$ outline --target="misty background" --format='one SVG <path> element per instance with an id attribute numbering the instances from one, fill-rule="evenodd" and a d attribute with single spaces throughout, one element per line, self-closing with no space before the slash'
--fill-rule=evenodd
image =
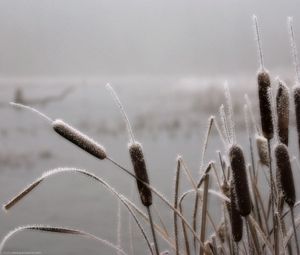
<path id="1" fill-rule="evenodd" d="M 187 1 L 177 0 L 152 1 L 142 0 L 119 1 L 115 0 L 97 1 L 64 0 L 60 1 L 45 0 L 41 1 L 31 0 L 0 0 L 0 78 L 45 77 L 69 77 L 84 78 L 92 76 L 131 75 L 155 75 L 204 76 L 252 74 L 257 70 L 256 47 L 253 34 L 252 15 L 257 14 L 261 27 L 265 63 L 269 69 L 291 69 L 291 60 L 286 21 L 287 16 L 294 16 L 296 35 L 300 36 L 300 5 L 298 0 L 286 1 L 276 0 L 271 2 L 255 0 L 247 1 L 228 0 L 224 1 L 215 0 L 207 1 L 191 0 Z"/>

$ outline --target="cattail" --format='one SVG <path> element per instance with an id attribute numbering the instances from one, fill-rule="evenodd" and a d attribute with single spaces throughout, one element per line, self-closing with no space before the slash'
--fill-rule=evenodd
<path id="1" fill-rule="evenodd" d="M 53 129 L 60 135 L 71 142 L 79 147 L 97 158 L 101 160 L 105 159 L 107 157 L 105 149 L 103 147 L 93 140 L 76 129 L 69 125 L 63 121 L 58 119 L 53 121 L 52 124 Z"/>
<path id="2" fill-rule="evenodd" d="M 240 215 L 245 216 L 249 215 L 251 212 L 251 201 L 249 189 L 248 184 L 246 169 L 244 155 L 241 147 L 237 145 L 232 145 L 229 150 L 229 155 L 232 172 L 233 185 L 236 196 L 236 198 L 237 208 L 240 214 Z"/>
<path id="3" fill-rule="evenodd" d="M 298 141 L 299 151 L 300 149 L 300 85 L 295 85 L 297 86 L 294 86 L 293 92 L 295 108 L 296 121 L 296 125 L 298 136 Z"/>
<path id="4" fill-rule="evenodd" d="M 256 142 L 258 155 L 261 163 L 262 164 L 266 166 L 269 166 L 269 158 L 268 143 L 267 139 L 263 136 L 257 134 L 256 137 Z"/>
<path id="5" fill-rule="evenodd" d="M 37 114 L 47 121 L 47 122 L 51 124 L 54 130 L 60 135 L 71 142 L 92 155 L 101 160 L 107 158 L 107 155 L 104 147 L 99 144 L 92 139 L 87 136 L 63 121 L 59 119 L 54 120 L 49 117 L 36 109 L 26 105 L 11 102 L 10 104 L 16 107 L 26 109 Z"/>
<path id="6" fill-rule="evenodd" d="M 230 208 L 230 215 L 231 227 L 231 231 L 234 242 L 240 242 L 242 238 L 243 234 L 243 221 L 241 216 L 237 208 L 236 200 L 236 196 L 234 190 L 234 186 L 233 181 L 231 181 L 230 190 L 230 201 L 231 199 Z"/>
<path id="7" fill-rule="evenodd" d="M 129 144 L 129 151 L 134 170 L 136 177 L 140 180 L 137 180 L 137 184 L 139 193 L 140 194 L 140 198 L 144 206 L 150 206 L 152 203 L 152 194 L 150 189 L 145 184 L 140 181 L 142 181 L 148 184 L 149 184 L 149 180 L 147 172 L 146 165 L 142 148 L 141 144 L 137 142 L 136 142 Z"/>
<path id="8" fill-rule="evenodd" d="M 278 131 L 279 141 L 287 146 L 288 146 L 289 134 L 289 91 L 288 87 L 284 84 L 284 82 L 279 80 L 279 86 L 277 91 L 276 100 L 277 121 L 277 127 Z"/>
<path id="9" fill-rule="evenodd" d="M 294 180 L 291 166 L 289 154 L 286 145 L 282 144 L 279 144 L 275 147 L 276 169 L 277 185 L 282 192 L 285 202 L 291 207 L 293 207 L 295 203 L 296 197 L 294 184 Z"/>
<path id="10" fill-rule="evenodd" d="M 259 72 L 257 76 L 258 82 L 258 88 L 259 102 L 261 121 L 262 131 L 264 136 L 269 140 L 273 138 L 274 132 L 273 124 L 272 109 L 270 96 L 270 92 L 271 84 L 269 75 L 267 71 L 263 70 L 263 71 Z"/>
<path id="11" fill-rule="evenodd" d="M 146 165 L 142 148 L 141 144 L 136 141 L 128 118 L 123 106 L 118 96 L 112 87 L 107 83 L 106 87 L 109 91 L 114 99 L 122 115 L 124 121 L 126 125 L 129 136 L 130 142 L 128 146 L 129 150 L 130 157 L 132 162 L 135 174 L 137 178 L 137 185 L 140 196 L 141 201 L 144 206 L 149 207 L 152 203 L 152 193 L 150 189 L 145 183 L 149 184 L 149 180 Z"/>
<path id="12" fill-rule="evenodd" d="M 264 60 L 259 26 L 257 18 L 254 14 L 253 16 L 254 32 L 255 33 L 257 45 L 259 61 L 260 66 L 259 71 L 257 76 L 258 84 L 259 103 L 260 107 L 260 111 L 262 130 L 264 136 L 269 140 L 273 138 L 273 125 L 272 110 L 269 93 L 270 93 L 270 88 L 271 84 L 269 75 L 264 66 Z"/>
<path id="13" fill-rule="evenodd" d="M 137 185 L 140 197 L 142 203 L 147 209 L 152 234 L 154 243 L 155 251 L 156 255 L 159 255 L 159 249 L 153 222 L 152 215 L 150 208 L 152 204 L 152 193 L 150 188 L 145 184 L 149 184 L 149 179 L 143 152 L 141 144 L 136 141 L 127 115 L 121 102 L 117 94 L 111 86 L 107 83 L 106 87 L 109 91 L 114 99 L 122 115 L 124 121 L 126 125 L 129 136 L 130 142 L 128 147 L 130 156 L 133 166 L 135 174 L 137 178 Z"/>

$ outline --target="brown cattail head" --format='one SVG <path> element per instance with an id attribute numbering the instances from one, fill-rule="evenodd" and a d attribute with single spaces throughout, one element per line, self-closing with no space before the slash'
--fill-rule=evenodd
<path id="1" fill-rule="evenodd" d="M 129 144 L 129 151 L 131 159 L 135 173 L 136 177 L 140 180 L 137 180 L 137 185 L 140 196 L 141 201 L 143 205 L 149 207 L 152 203 L 152 194 L 150 188 L 141 182 L 142 181 L 148 184 L 149 184 L 149 180 L 147 172 L 146 165 L 142 148 L 141 144 L 137 142 L 132 142 L 134 143 Z"/>
<path id="2" fill-rule="evenodd" d="M 234 241 L 237 242 L 241 241 L 243 234 L 243 221 L 241 216 L 238 210 L 237 209 L 236 198 L 233 181 L 231 181 L 230 190 L 230 202 L 231 200 L 230 207 L 230 212 L 231 230 L 232 236 Z"/>
<path id="3" fill-rule="evenodd" d="M 259 72 L 257 77 L 258 79 L 258 85 L 259 103 L 260 109 L 261 123 L 263 135 L 268 139 L 272 139 L 274 134 L 273 121 L 271 102 L 270 95 L 271 84 L 269 74 L 264 70 L 260 72 Z"/>
<path id="4" fill-rule="evenodd" d="M 298 136 L 298 141 L 299 151 L 300 149 L 300 85 L 295 85 L 293 89 L 293 93 L 295 108 L 296 121 L 296 125 Z"/>
<path id="5" fill-rule="evenodd" d="M 240 214 L 240 215 L 245 216 L 249 215 L 251 212 L 252 205 L 250 195 L 248 184 L 246 169 L 244 156 L 243 151 L 241 147 L 237 145 L 232 145 L 229 150 L 229 155 L 232 172 L 232 177 L 234 190 L 236 195 L 236 198 L 237 208 Z"/>
<path id="6" fill-rule="evenodd" d="M 106 158 L 107 157 L 105 149 L 100 145 L 96 142 L 76 129 L 69 125 L 63 121 L 58 119 L 52 122 L 52 126 L 55 131 L 60 135 L 71 142 L 79 147 L 97 158 L 102 160 Z"/>
<path id="7" fill-rule="evenodd" d="M 288 146 L 289 126 L 289 91 L 288 87 L 284 84 L 284 82 L 279 80 L 279 84 L 276 97 L 276 102 L 277 120 L 277 124 L 278 134 L 280 142 Z"/>
<path id="8" fill-rule="evenodd" d="M 278 144 L 275 148 L 276 170 L 277 183 L 278 187 L 282 193 L 285 201 L 290 207 L 293 207 L 295 203 L 296 199 L 296 195 L 295 191 L 294 180 L 291 166 L 289 154 L 286 145 L 282 144 Z"/>
<path id="9" fill-rule="evenodd" d="M 261 164 L 268 166 L 269 166 L 269 156 L 268 147 L 268 143 L 267 139 L 263 136 L 259 135 L 256 135 L 256 142 L 258 155 L 260 160 Z"/>

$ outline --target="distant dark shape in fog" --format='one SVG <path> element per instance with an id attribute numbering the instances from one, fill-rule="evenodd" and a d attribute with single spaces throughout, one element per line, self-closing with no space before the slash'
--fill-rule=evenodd
<path id="1" fill-rule="evenodd" d="M 235 74 L 248 72 L 253 73 L 258 66 L 251 19 L 253 12 L 258 16 L 261 27 L 266 66 L 270 68 L 291 68 L 291 61 L 286 21 L 286 16 L 294 16 L 297 41 L 300 49 L 300 2 L 275 0 L 271 2 L 266 0 L 227 1 L 209 0 L 204 1 L 194 0 L 183 1 L 179 0 L 150 1 L 132 0 L 125 1 L 111 0 L 87 1 L 73 0 L 2 0 L 0 4 L 0 73 L 1 77 L 14 76 L 73 76 L 166 74 L 175 75 L 184 75 L 188 74 L 203 75 Z"/>

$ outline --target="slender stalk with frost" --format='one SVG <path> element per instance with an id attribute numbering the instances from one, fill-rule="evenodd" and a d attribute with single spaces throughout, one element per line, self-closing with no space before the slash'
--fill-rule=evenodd
<path id="1" fill-rule="evenodd" d="M 130 142 L 128 146 L 129 148 L 129 152 L 135 173 L 135 175 L 149 185 L 149 179 L 147 171 L 146 164 L 144 157 L 144 155 L 141 144 L 136 141 L 128 118 L 126 113 L 120 100 L 118 96 L 112 87 L 107 83 L 106 87 L 110 92 L 116 103 L 122 115 L 128 130 Z M 152 193 L 150 189 L 140 181 L 137 181 L 137 185 L 141 200 L 142 204 L 146 207 L 149 217 L 152 234 L 155 248 L 156 255 L 159 255 L 159 249 L 153 222 L 152 215 L 150 208 L 152 204 Z"/>

